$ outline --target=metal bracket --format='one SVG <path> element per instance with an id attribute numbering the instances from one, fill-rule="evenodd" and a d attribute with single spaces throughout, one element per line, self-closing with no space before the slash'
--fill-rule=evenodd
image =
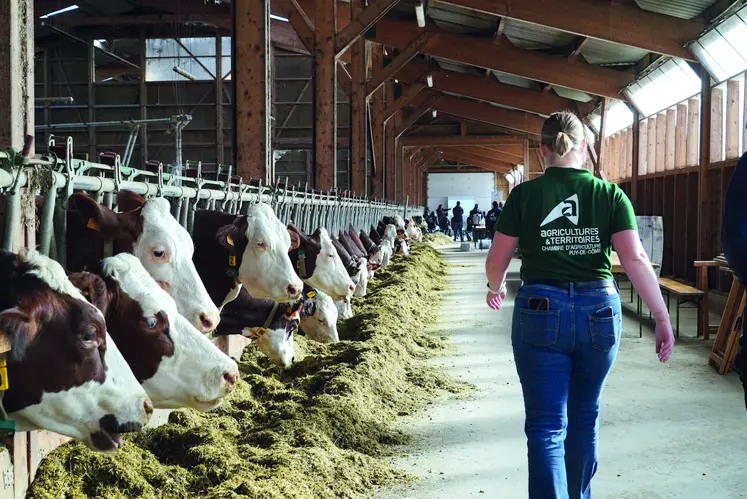
<path id="1" fill-rule="evenodd" d="M 11 466 L 3 472 L 3 483 L 4 489 L 9 489 L 14 487 L 14 470 Z"/>

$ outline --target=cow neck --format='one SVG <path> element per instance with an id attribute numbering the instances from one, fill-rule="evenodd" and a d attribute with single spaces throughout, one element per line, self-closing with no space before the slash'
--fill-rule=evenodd
<path id="1" fill-rule="evenodd" d="M 279 307 L 279 303 L 275 302 L 269 314 L 262 327 L 259 328 L 248 337 L 252 340 L 256 341 L 267 333 L 270 326 L 272 322 Z"/>
<path id="2" fill-rule="evenodd" d="M 306 251 L 302 248 L 297 249 L 297 258 L 296 267 L 298 271 L 298 275 L 303 279 L 305 279 L 308 277 L 306 267 Z"/>
<path id="3" fill-rule="evenodd" d="M 240 284 L 239 275 L 239 269 L 237 265 L 237 260 L 235 247 L 231 244 L 228 249 L 229 256 L 228 257 L 228 267 L 226 271 L 227 275 L 232 278 L 235 284 Z"/>

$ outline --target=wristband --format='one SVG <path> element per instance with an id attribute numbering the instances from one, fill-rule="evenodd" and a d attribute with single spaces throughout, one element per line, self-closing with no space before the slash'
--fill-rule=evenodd
<path id="1" fill-rule="evenodd" d="M 490 286 L 489 282 L 488 281 L 487 286 L 488 288 L 490 293 L 494 295 L 498 295 L 500 294 L 506 289 L 505 282 L 501 284 L 501 286 L 498 291 L 494 291 Z"/>

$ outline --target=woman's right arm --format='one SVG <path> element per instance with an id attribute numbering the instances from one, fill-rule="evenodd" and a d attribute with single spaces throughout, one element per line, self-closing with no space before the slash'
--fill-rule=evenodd
<path id="1" fill-rule="evenodd" d="M 656 351 L 661 361 L 666 362 L 671 354 L 674 343 L 669 313 L 659 288 L 657 276 L 645 251 L 641 244 L 637 230 L 623 230 L 612 235 L 612 241 L 614 248 L 627 275 L 635 289 L 651 311 L 656 320 Z"/>

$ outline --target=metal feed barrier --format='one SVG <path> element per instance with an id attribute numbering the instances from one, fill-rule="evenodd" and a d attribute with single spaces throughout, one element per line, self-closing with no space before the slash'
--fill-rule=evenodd
<path id="1" fill-rule="evenodd" d="M 16 150 L 0 150 L 0 192 L 5 198 L 4 223 L 1 243 L 3 249 L 11 250 L 14 236 L 21 221 L 21 188 L 28 187 L 34 194 L 43 196 L 38 244 L 40 252 L 53 257 L 65 267 L 66 261 L 66 211 L 69 199 L 75 191 L 87 191 L 99 202 L 113 209 L 116 193 L 122 190 L 130 190 L 147 198 L 162 196 L 171 199 L 173 216 L 192 234 L 194 229 L 194 217 L 197 209 L 216 210 L 238 215 L 246 213 L 253 204 L 261 202 L 270 204 L 278 217 L 285 224 L 292 222 L 307 233 L 324 226 L 332 236 L 352 225 L 359 229 L 366 229 L 386 216 L 401 214 L 404 218 L 422 212 L 422 206 L 413 212 L 410 207 L 357 197 L 351 193 L 326 193 L 288 185 L 279 181 L 275 186 L 266 186 L 259 182 L 244 183 L 242 178 L 231 176 L 231 166 L 223 165 L 218 168 L 214 179 L 203 178 L 201 162 L 191 169 L 186 162 L 184 175 L 165 174 L 163 165 L 158 163 L 155 171 L 143 170 L 120 165 L 119 155 L 109 155 L 109 164 L 92 162 L 74 158 L 72 137 L 67 138 L 64 149 L 56 146 L 52 135 L 48 144 L 48 151 L 31 158 Z M 228 181 L 217 180 L 222 174 Z"/>

